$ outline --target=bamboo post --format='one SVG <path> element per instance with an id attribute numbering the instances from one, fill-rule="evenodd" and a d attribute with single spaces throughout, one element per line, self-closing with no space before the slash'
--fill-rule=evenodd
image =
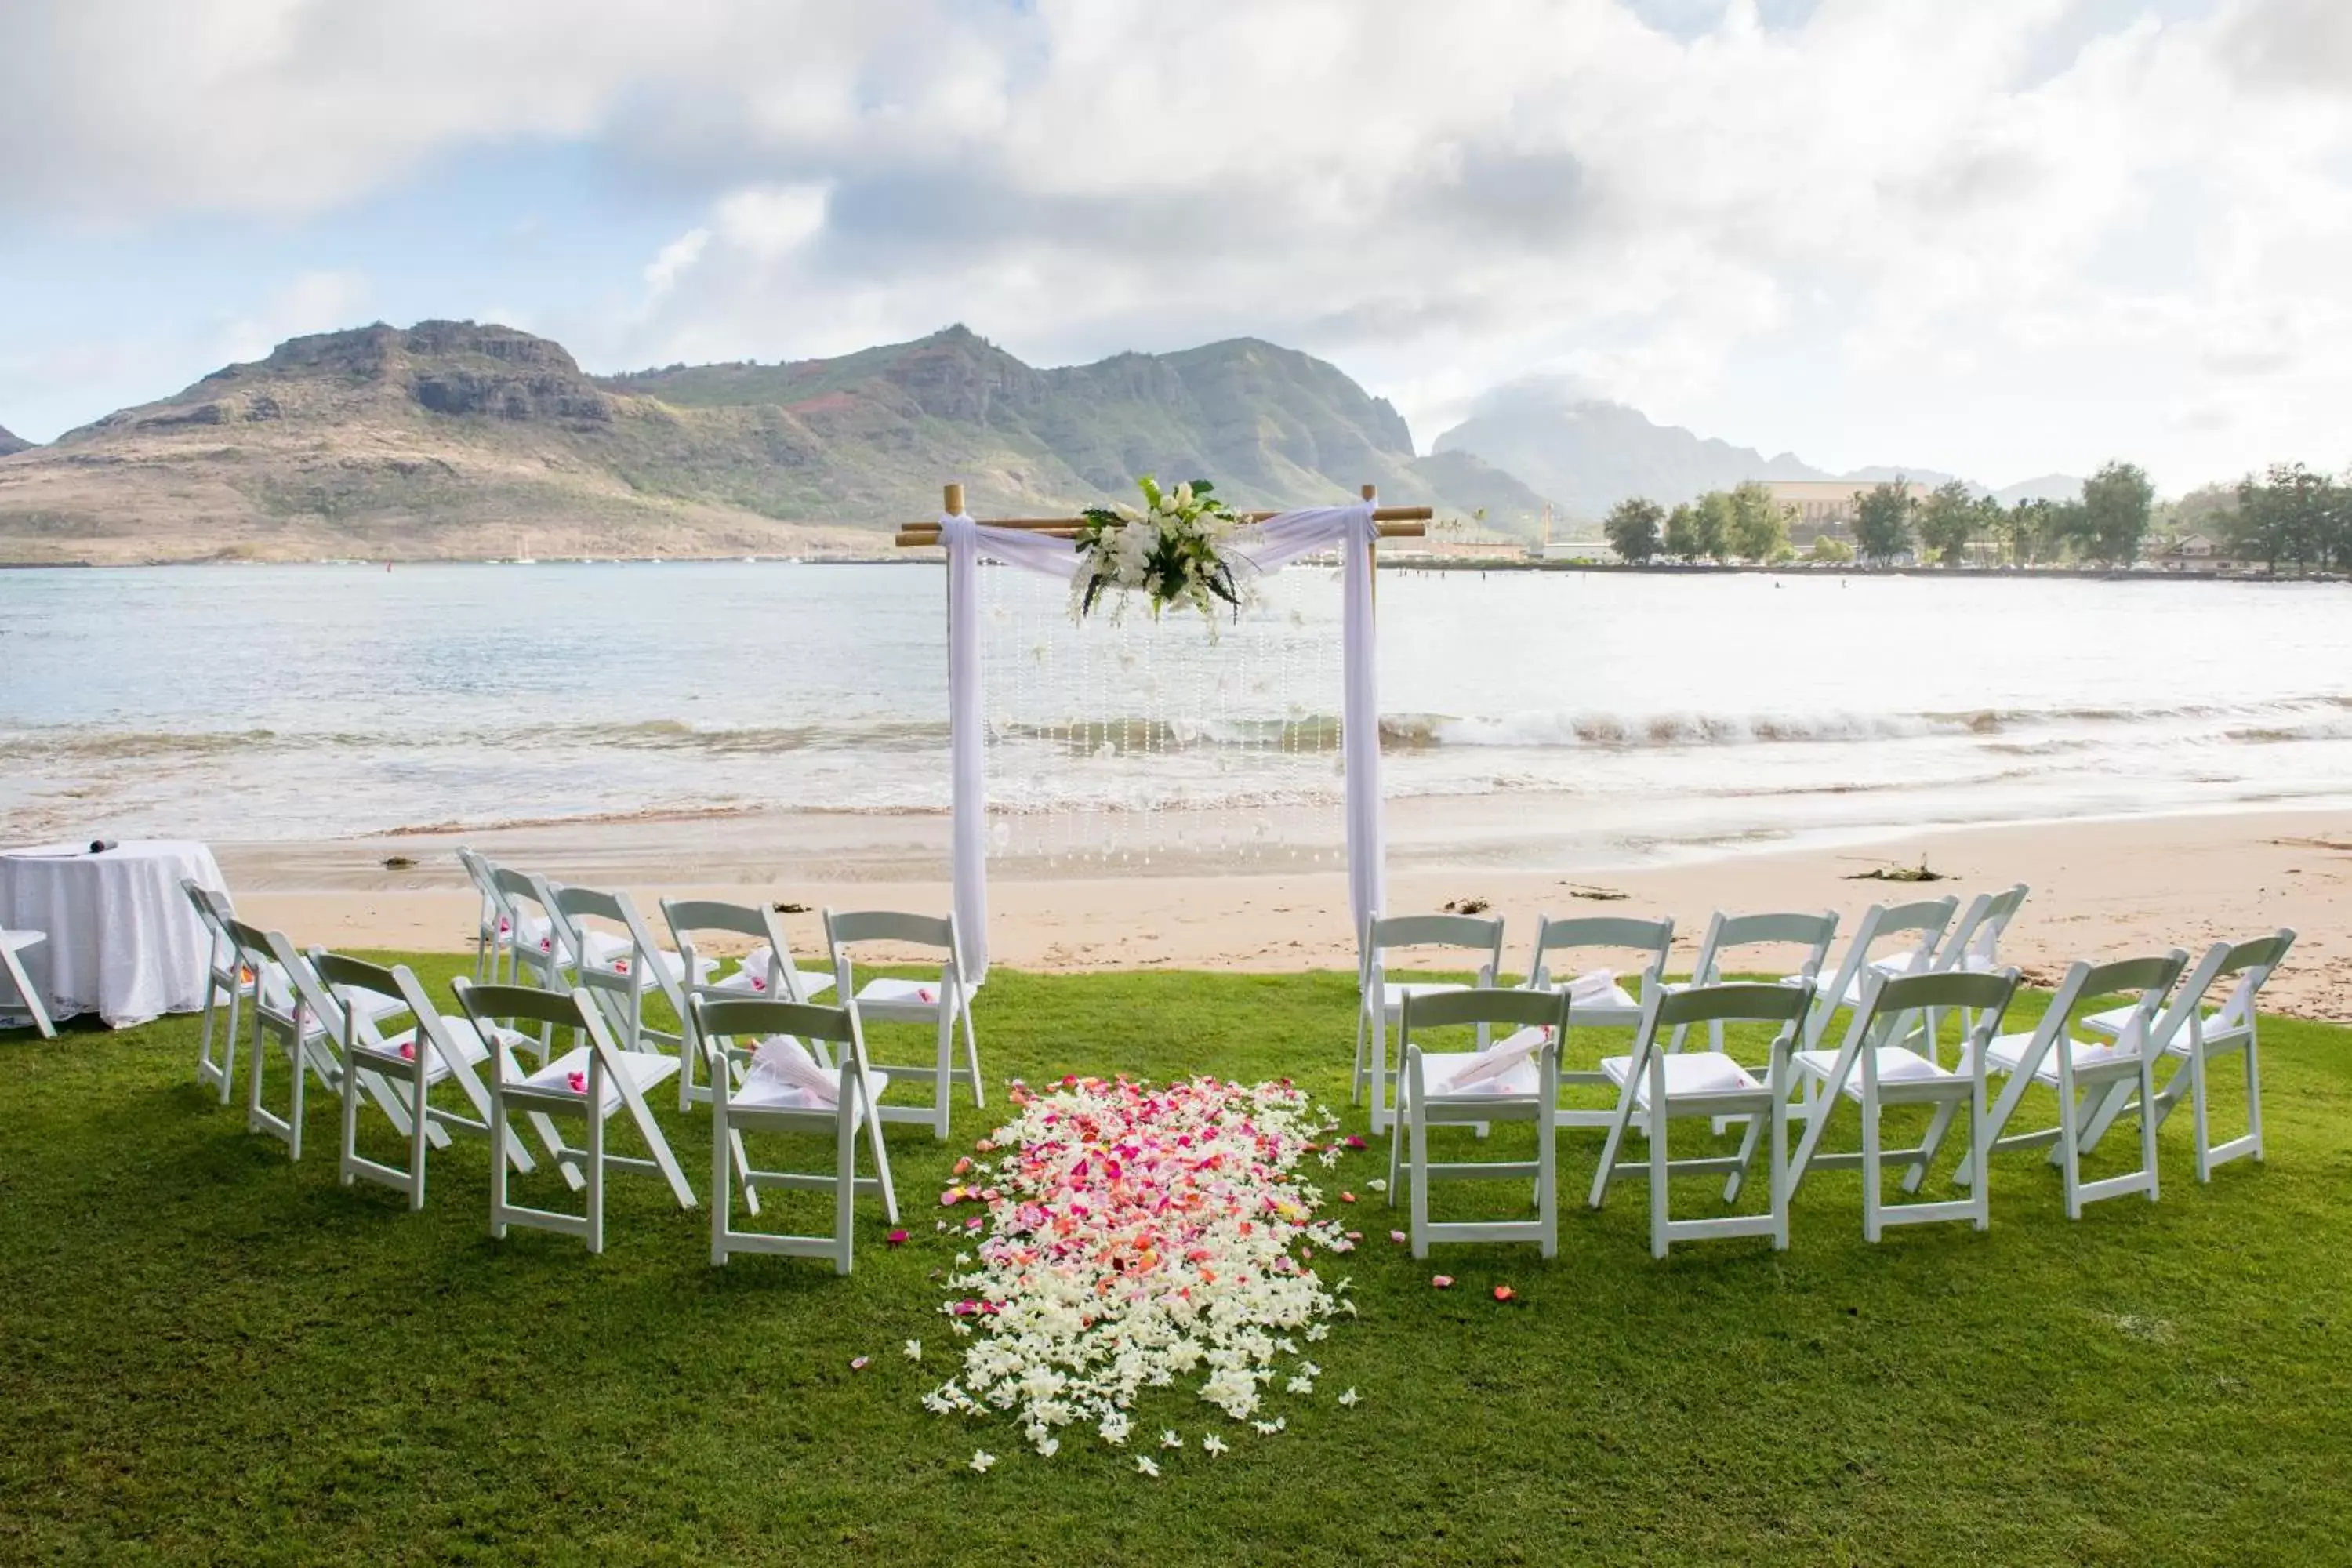
<path id="1" fill-rule="evenodd" d="M 948 516 L 959 516 L 964 512 L 964 489 L 961 483 L 948 483 L 943 486 L 942 512 Z"/>

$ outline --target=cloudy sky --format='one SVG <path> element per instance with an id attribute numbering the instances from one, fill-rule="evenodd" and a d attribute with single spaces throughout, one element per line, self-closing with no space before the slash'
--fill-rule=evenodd
<path id="1" fill-rule="evenodd" d="M 1489 385 L 1559 374 L 1670 422 L 1831 467 L 1908 462 L 2001 482 L 2131 457 L 2172 490 L 2278 458 L 2352 462 L 2352 0 L 0 0 L 0 424 L 38 440 L 304 331 L 444 315 L 500 321 L 559 338 L 599 372 L 685 360 L 818 356 L 962 321 L 1035 363 L 1254 334 L 1321 353 L 1401 406 L 1423 447 Z"/>

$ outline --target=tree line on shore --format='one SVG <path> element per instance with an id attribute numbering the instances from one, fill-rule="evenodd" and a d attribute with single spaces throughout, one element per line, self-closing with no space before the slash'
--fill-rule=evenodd
<path id="1" fill-rule="evenodd" d="M 2233 487 L 2208 486 L 2161 506 L 2144 469 L 2119 460 L 2099 468 L 2074 500 L 2022 500 L 2008 506 L 1954 479 L 1919 497 L 1903 479 L 1856 488 L 1849 539 L 1823 530 L 1802 556 L 1817 563 L 1888 563 L 1909 559 L 1958 566 L 1970 560 L 2020 566 L 2084 563 L 2123 568 L 2139 558 L 2151 542 L 2204 531 L 2226 558 L 2311 569 L 2352 569 L 2352 470 L 2340 479 L 2298 464 L 2276 466 Z M 1796 509 L 1776 500 L 1767 484 L 1750 480 L 1670 509 L 1639 496 L 1618 502 L 1603 521 L 1604 535 L 1622 560 L 1775 563 L 1801 558 L 1790 533 Z"/>

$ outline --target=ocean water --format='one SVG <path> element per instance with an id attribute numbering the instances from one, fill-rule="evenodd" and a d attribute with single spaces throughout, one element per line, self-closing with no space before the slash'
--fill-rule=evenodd
<path id="1" fill-rule="evenodd" d="M 230 567 L 0 572 L 0 840 L 184 834 L 226 841 L 334 837 L 413 828 L 725 810 L 941 811 L 947 804 L 943 574 L 933 565 L 736 563 Z M 1916 826 L 2352 801 L 2352 589 L 2338 585 L 1967 578 L 1383 572 L 1378 588 L 1386 794 L 1493 812 L 1522 795 L 1547 823 L 1648 854 L 1685 846 Z M 1147 816 L 1247 840 L 1249 822 L 1279 806 L 1336 827 L 1339 597 L 1329 570 L 1301 565 L 1269 582 L 1265 605 L 1211 640 L 1196 620 L 1070 631 L 1057 588 L 1004 572 L 986 574 L 992 771 L 1000 849 L 1083 860 Z"/>

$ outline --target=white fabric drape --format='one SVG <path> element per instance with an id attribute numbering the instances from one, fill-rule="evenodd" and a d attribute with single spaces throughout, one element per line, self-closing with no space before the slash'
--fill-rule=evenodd
<path id="1" fill-rule="evenodd" d="M 1384 890 L 1377 684 L 1373 614 L 1373 505 L 1369 502 L 1283 513 L 1236 531 L 1224 547 L 1227 559 L 1262 574 L 1335 543 L 1342 549 L 1344 677 L 1342 752 L 1346 782 L 1346 827 L 1351 911 L 1358 930 L 1381 908 Z M 979 617 L 975 599 L 978 563 L 982 557 L 1069 581 L 1080 563 L 1074 541 L 1023 531 L 989 528 L 957 514 L 940 517 L 940 541 L 948 553 L 952 875 L 956 920 L 969 974 L 984 977 L 988 961 L 986 872 L 987 803 Z"/>

